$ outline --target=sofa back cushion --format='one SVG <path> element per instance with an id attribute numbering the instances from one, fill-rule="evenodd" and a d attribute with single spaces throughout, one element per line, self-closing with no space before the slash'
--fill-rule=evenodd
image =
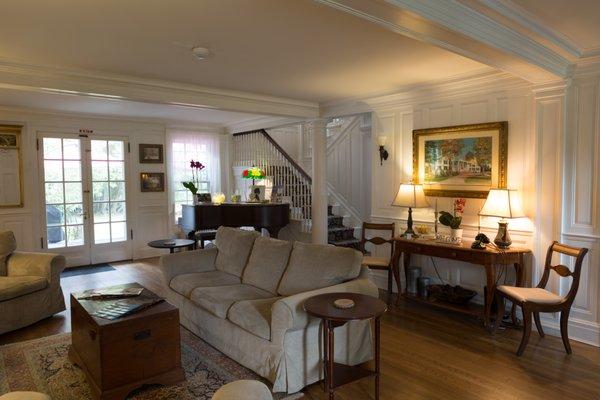
<path id="1" fill-rule="evenodd" d="M 0 276 L 7 276 L 7 260 L 10 255 L 16 250 L 16 240 L 12 231 L 0 231 Z"/>
<path id="2" fill-rule="evenodd" d="M 360 273 L 362 254 L 356 250 L 328 245 L 311 244 L 296 242 L 292 251 L 289 262 L 278 289 L 280 295 L 287 296 L 334 285 L 356 278 Z"/>
<path id="3" fill-rule="evenodd" d="M 227 227 L 219 227 L 217 232 L 215 241 L 218 251 L 216 262 L 216 269 L 223 271 L 241 278 L 245 266 L 247 262 L 254 243 L 255 239 L 261 235 L 257 232 Z"/>
<path id="4" fill-rule="evenodd" d="M 292 248 L 292 243 L 288 241 L 279 240 L 266 237 L 258 237 L 255 241 L 248 263 L 243 274 L 242 282 L 265 290 L 275 294 L 284 271 L 287 265 Z"/>

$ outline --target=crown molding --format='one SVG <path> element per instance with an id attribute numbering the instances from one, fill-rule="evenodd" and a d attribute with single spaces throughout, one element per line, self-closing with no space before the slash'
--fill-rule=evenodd
<path id="1" fill-rule="evenodd" d="M 36 65 L 22 64 L 0 59 L 0 87 L 28 91 L 65 94 L 163 104 L 186 106 L 194 108 L 213 109 L 290 117 L 310 118 L 318 116 L 319 110 L 318 104 L 311 102 L 200 86 L 168 81 L 150 79 L 100 72 L 58 68 Z"/>
<path id="2" fill-rule="evenodd" d="M 400 89 L 395 93 L 361 98 L 349 99 L 342 101 L 321 104 L 321 112 L 324 117 L 340 115 L 354 114 L 376 110 L 382 110 L 410 105 L 424 101 L 429 101 L 434 97 L 438 102 L 458 97 L 471 96 L 493 92 L 521 90 L 529 92 L 533 86 L 531 83 L 516 77 L 509 73 L 495 70 L 486 70 L 486 71 L 468 75 L 462 75 L 449 79 L 425 84 L 408 86 Z"/>
<path id="3" fill-rule="evenodd" d="M 560 77 L 567 77 L 570 72 L 570 61 L 550 49 L 526 36 L 510 28 L 475 10 L 454 0 L 448 0 L 441 2 L 437 0 L 384 0 L 388 3 L 413 12 L 429 20 L 442 25 L 452 30 L 513 55 L 517 56 L 543 68 Z"/>
<path id="4" fill-rule="evenodd" d="M 510 0 L 476 0 L 486 7 L 495 11 L 518 24 L 542 37 L 573 56 L 579 58 L 583 56 L 584 50 L 565 35 L 545 25 L 540 19 L 512 1 Z"/>
<path id="5" fill-rule="evenodd" d="M 569 75 L 571 71 L 571 62 L 560 54 L 525 35 L 500 23 L 485 15 L 454 0 L 362 0 L 313 0 L 315 1 L 378 24 L 388 29 L 417 40 L 423 41 L 513 74 L 534 83 L 538 83 Z"/>

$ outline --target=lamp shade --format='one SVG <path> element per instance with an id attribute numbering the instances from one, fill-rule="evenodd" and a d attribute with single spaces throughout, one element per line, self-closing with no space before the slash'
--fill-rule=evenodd
<path id="1" fill-rule="evenodd" d="M 377 137 L 378 145 L 381 146 L 385 146 L 387 142 L 387 136 L 379 136 Z"/>
<path id="2" fill-rule="evenodd" d="M 520 198 L 517 190 L 505 189 L 490 189 L 486 200 L 479 214 L 479 215 L 506 218 L 517 218 L 524 217 L 525 215 L 522 209 Z"/>
<path id="3" fill-rule="evenodd" d="M 423 186 L 419 184 L 401 184 L 399 188 L 398 192 L 392 204 L 394 206 L 405 207 L 418 208 L 429 207 L 429 204 L 426 198 L 424 193 Z"/>

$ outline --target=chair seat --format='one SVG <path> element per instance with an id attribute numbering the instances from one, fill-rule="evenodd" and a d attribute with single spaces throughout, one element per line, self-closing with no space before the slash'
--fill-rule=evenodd
<path id="1" fill-rule="evenodd" d="M 372 267 L 387 268 L 389 267 L 390 261 L 388 258 L 382 257 L 368 256 L 364 256 L 362 262 L 362 266 Z"/>
<path id="2" fill-rule="evenodd" d="M 48 285 L 47 279 L 39 276 L 2 276 L 0 279 L 0 301 L 4 301 L 45 289 Z"/>
<path id="3" fill-rule="evenodd" d="M 557 304 L 563 301 L 563 297 L 542 288 L 529 288 L 506 286 L 498 286 L 497 290 L 520 302 L 527 302 L 541 304 Z"/>

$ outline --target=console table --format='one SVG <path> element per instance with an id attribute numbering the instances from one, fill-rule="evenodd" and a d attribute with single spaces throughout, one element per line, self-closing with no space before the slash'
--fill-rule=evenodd
<path id="1" fill-rule="evenodd" d="M 408 294 L 406 290 L 406 283 L 408 279 L 408 270 L 411 254 L 417 254 L 465 262 L 481 266 L 485 269 L 486 279 L 486 293 L 483 314 L 484 325 L 489 328 L 492 303 L 494 298 L 498 265 L 513 265 L 516 273 L 516 286 L 523 286 L 525 282 L 524 255 L 532 252 L 527 248 L 510 247 L 502 252 L 488 245 L 486 249 L 482 250 L 471 249 L 471 242 L 464 242 L 460 245 L 456 245 L 436 242 L 432 239 L 408 239 L 398 236 L 394 240 L 394 253 L 392 265 L 394 274 L 397 282 L 399 281 L 400 259 L 402 255 L 405 275 L 405 289 L 402 293 L 402 297 L 409 299 L 459 312 L 467 313 L 473 315 L 481 315 L 482 311 L 473 305 L 462 306 L 449 303 L 437 302 L 421 297 Z M 399 292 L 403 291 L 398 287 Z"/>

